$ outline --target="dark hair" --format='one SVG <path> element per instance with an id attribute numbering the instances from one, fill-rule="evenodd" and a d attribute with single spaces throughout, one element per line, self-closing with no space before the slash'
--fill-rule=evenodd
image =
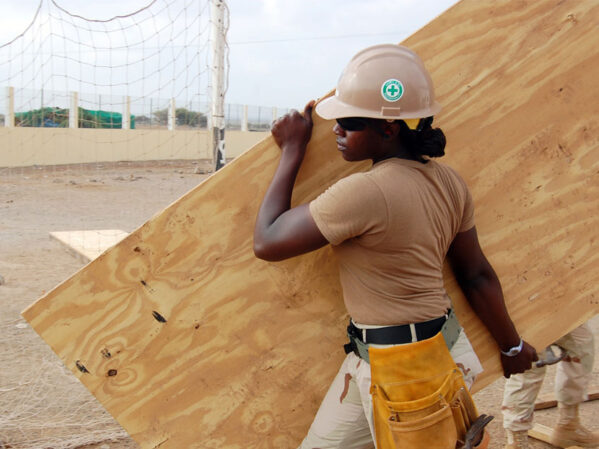
<path id="1" fill-rule="evenodd" d="M 401 143 L 407 150 L 419 159 L 423 160 L 422 156 L 437 157 L 441 157 L 445 154 L 444 150 L 446 143 L 446 139 L 443 131 L 439 128 L 432 128 L 433 117 L 429 117 L 421 120 L 417 129 L 411 130 L 403 120 L 399 120 L 400 128 L 400 133 L 399 135 Z"/>

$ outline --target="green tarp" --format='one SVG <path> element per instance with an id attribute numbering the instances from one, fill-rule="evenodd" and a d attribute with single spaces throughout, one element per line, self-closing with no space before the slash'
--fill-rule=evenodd
<path id="1" fill-rule="evenodd" d="M 55 107 L 47 107 L 25 112 L 19 112 L 15 113 L 15 125 L 23 127 L 69 127 L 69 110 Z M 93 128 L 116 129 L 122 128 L 122 114 L 120 113 L 97 110 L 88 110 L 83 108 L 79 108 L 79 115 L 78 128 Z M 130 128 L 135 129 L 135 118 L 132 114 L 130 117 Z"/>

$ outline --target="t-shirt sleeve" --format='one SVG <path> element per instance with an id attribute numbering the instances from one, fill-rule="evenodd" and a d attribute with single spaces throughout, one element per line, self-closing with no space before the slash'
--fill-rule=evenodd
<path id="1" fill-rule="evenodd" d="M 472 196 L 469 189 L 465 183 L 463 183 L 465 192 L 464 193 L 465 198 L 461 224 L 459 232 L 464 232 L 469 230 L 474 227 L 474 206 Z"/>
<path id="2" fill-rule="evenodd" d="M 309 204 L 309 210 L 317 226 L 325 238 L 333 245 L 337 245 L 348 239 L 367 234 L 383 233 L 388 219 L 387 206 L 383 194 L 378 186 L 365 173 L 357 173 L 344 178 L 336 183 Z"/>
<path id="3" fill-rule="evenodd" d="M 460 174 L 455 170 L 449 166 L 443 166 L 448 170 L 451 175 L 452 180 L 450 181 L 453 186 L 451 190 L 454 197 L 456 208 L 456 213 L 455 218 L 460 221 L 457 227 L 459 233 L 467 231 L 475 226 L 474 217 L 474 204 L 472 196 L 467 184 Z"/>

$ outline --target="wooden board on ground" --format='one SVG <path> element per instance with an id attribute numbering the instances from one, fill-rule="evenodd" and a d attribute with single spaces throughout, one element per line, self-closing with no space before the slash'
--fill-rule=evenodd
<path id="1" fill-rule="evenodd" d="M 121 230 L 110 229 L 108 230 L 94 230 L 72 231 L 58 231 L 50 232 L 50 237 L 55 239 L 67 247 L 68 250 L 85 262 L 89 262 L 97 257 L 105 251 L 125 238 L 129 234 Z"/>
<path id="2" fill-rule="evenodd" d="M 531 437 L 544 442 L 551 445 L 551 436 L 553 429 L 550 427 L 538 423 L 534 423 L 533 428 L 528 431 L 528 435 Z M 577 446 L 570 446 L 565 449 L 582 449 L 581 447 Z"/>
<path id="3" fill-rule="evenodd" d="M 557 406 L 557 400 L 553 397 L 540 397 L 535 404 L 534 410 L 541 410 L 546 409 L 553 408 Z M 585 402 L 597 400 L 599 399 L 599 392 L 593 392 L 588 394 Z"/>
<path id="4" fill-rule="evenodd" d="M 23 316 L 143 448 L 258 448 L 295 447 L 303 436 L 342 358 L 346 318 L 330 248 L 280 263 L 265 263 L 252 256 L 252 229 L 257 209 L 278 161 L 279 151 L 269 137 L 201 184 L 28 308 Z M 436 123 L 445 130 L 449 142 L 445 162 L 457 168 L 471 186 L 477 207 L 476 220 L 482 244 L 501 278 L 510 311 L 524 337 L 540 349 L 597 313 L 599 305 L 599 122 L 598 48 L 590 37 L 595 33 L 599 8 L 595 2 L 541 2 L 464 0 L 404 42 L 422 56 L 436 84 L 443 110 Z M 366 169 L 368 164 L 347 164 L 337 153 L 331 123 L 316 118 L 312 141 L 294 193 L 294 205 L 313 199 L 331 183 L 353 171 Z M 466 304 L 448 272 L 447 285 L 459 315 L 486 369 L 474 387 L 480 389 L 500 375 L 497 349 Z"/>

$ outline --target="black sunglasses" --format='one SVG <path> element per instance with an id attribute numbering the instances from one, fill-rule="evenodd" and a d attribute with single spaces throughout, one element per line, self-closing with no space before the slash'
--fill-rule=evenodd
<path id="1" fill-rule="evenodd" d="M 360 131 L 365 129 L 368 125 L 368 121 L 366 118 L 354 117 L 348 117 L 346 118 L 340 118 L 336 119 L 337 124 L 346 131 Z"/>

